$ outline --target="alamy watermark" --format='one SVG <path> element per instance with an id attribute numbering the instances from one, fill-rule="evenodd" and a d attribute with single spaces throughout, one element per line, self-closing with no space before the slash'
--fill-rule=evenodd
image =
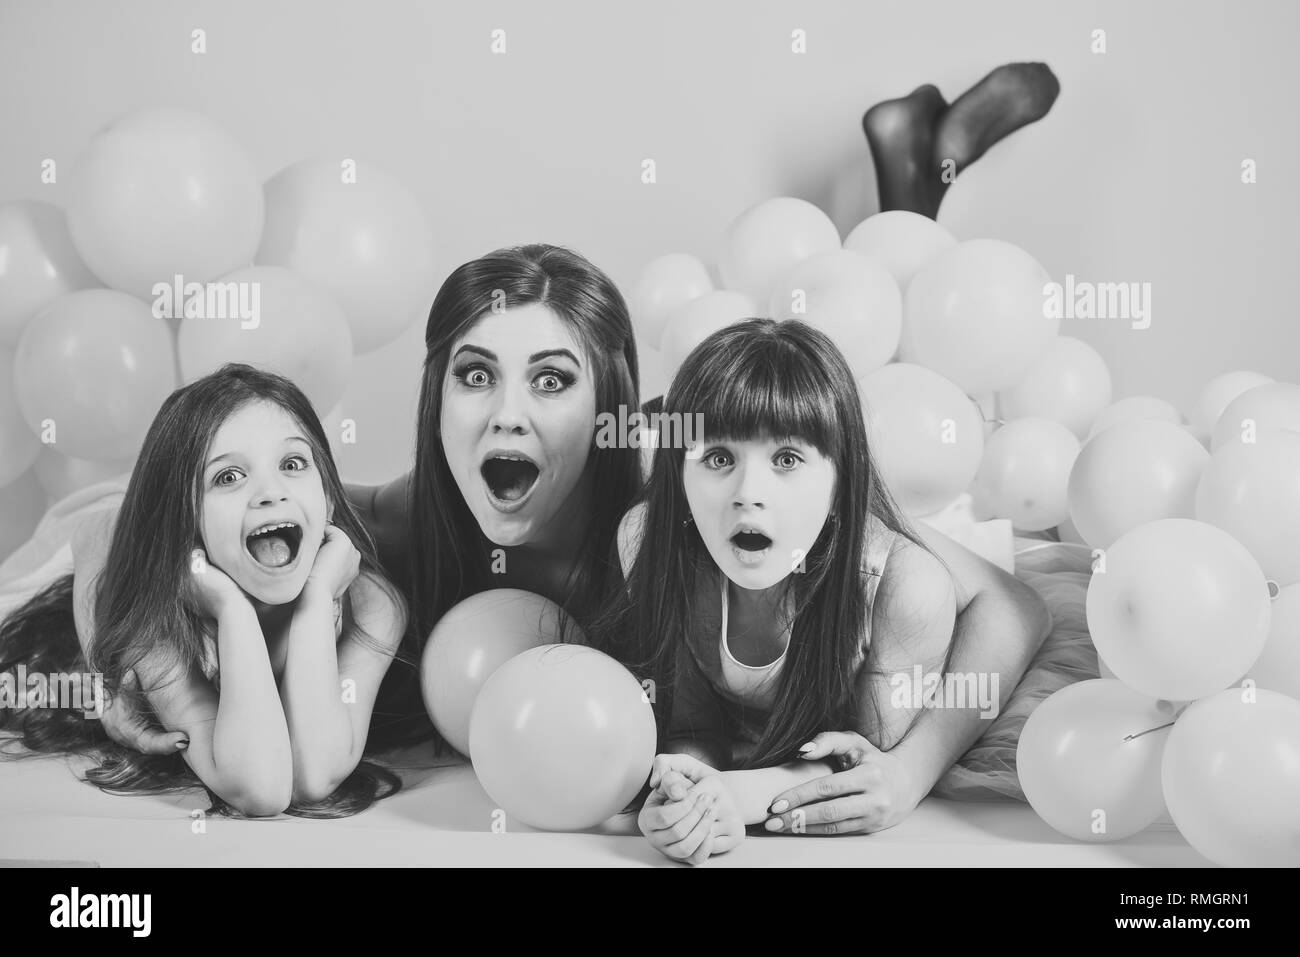
<path id="1" fill-rule="evenodd" d="M 13 672 L 0 672 L 0 708 L 19 709 L 64 709 L 81 711 L 87 719 L 97 720 L 102 717 L 105 701 L 103 675 L 97 672 L 63 672 L 53 673 L 29 672 L 24 664 L 19 664 Z"/>
<path id="2" fill-rule="evenodd" d="M 916 709 L 979 709 L 981 719 L 994 719 L 999 712 L 999 673 L 979 672 L 926 672 L 918 663 L 910 672 L 897 672 L 890 677 L 890 703 L 892 707 L 909 710 Z"/>
<path id="3" fill-rule="evenodd" d="M 1051 319 L 1130 319 L 1132 329 L 1147 329 L 1151 322 L 1151 282 L 1095 282 L 1076 280 L 1073 274 L 1067 274 L 1065 284 L 1050 282 L 1043 287 L 1044 303 L 1044 317 Z"/>
<path id="4" fill-rule="evenodd" d="M 240 329 L 251 330 L 260 326 L 260 281 L 227 282 L 185 282 L 182 274 L 174 274 L 172 283 L 160 282 L 154 284 L 151 291 L 153 296 L 152 313 L 156 318 L 169 319 L 191 318 L 240 320 Z"/>
<path id="5" fill-rule="evenodd" d="M 703 414 L 628 411 L 626 406 L 620 405 L 617 415 L 612 412 L 602 412 L 597 415 L 596 444 L 598 448 L 682 448 L 693 449 L 702 446 L 704 435 Z"/>

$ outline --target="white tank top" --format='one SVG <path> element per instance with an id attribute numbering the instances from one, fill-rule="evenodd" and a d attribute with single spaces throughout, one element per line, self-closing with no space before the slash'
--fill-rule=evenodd
<path id="1" fill-rule="evenodd" d="M 720 661 L 723 680 L 728 691 L 739 698 L 768 710 L 773 707 L 778 686 L 778 678 L 786 656 L 786 651 L 773 661 L 765 665 L 751 666 L 740 662 L 732 655 L 728 643 L 728 632 L 729 580 L 722 575 L 721 601 Z M 786 636 L 787 648 L 789 638 L 788 631 Z"/>

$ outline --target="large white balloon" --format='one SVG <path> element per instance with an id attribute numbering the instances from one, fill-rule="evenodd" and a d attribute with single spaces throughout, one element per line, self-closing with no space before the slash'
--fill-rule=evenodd
<path id="1" fill-rule="evenodd" d="M 1228 405 L 1241 394 L 1257 386 L 1271 383 L 1276 381 L 1268 376 L 1250 371 L 1240 370 L 1221 374 L 1210 380 L 1203 389 L 1194 404 L 1188 417 L 1193 432 L 1203 443 L 1208 444 L 1219 418 Z"/>
<path id="2" fill-rule="evenodd" d="M 266 183 L 266 224 L 256 256 L 257 264 L 286 267 L 313 281 L 340 305 L 350 324 L 354 351 L 360 355 L 393 341 L 412 323 L 425 320 L 438 287 L 434 233 L 417 197 L 388 172 L 370 163 L 357 163 L 352 179 L 337 160 L 302 161 L 279 172 Z"/>
<path id="3" fill-rule="evenodd" d="M 628 294 L 628 307 L 639 340 L 658 348 L 662 340 L 665 326 L 672 313 L 682 305 L 713 290 L 712 280 L 704 263 L 692 254 L 674 253 L 658 257 L 644 267 Z"/>
<path id="4" fill-rule="evenodd" d="M 888 364 L 858 381 L 867 421 L 869 448 L 888 488 L 903 508 L 912 515 L 929 515 L 944 507 L 965 491 L 978 471 L 984 447 L 983 420 L 974 402 L 952 383 L 928 368 L 904 363 Z"/>
<path id="5" fill-rule="evenodd" d="M 999 428 L 985 440 L 983 457 L 971 490 L 977 512 L 1010 520 L 1014 528 L 1026 531 L 1040 531 L 1060 525 L 1069 515 L 1067 490 L 1071 469 L 1080 449 L 1080 442 L 1071 431 L 1059 423 L 1045 418 L 1031 417 L 1014 420 Z"/>
<path id="6" fill-rule="evenodd" d="M 1266 428 L 1257 434 L 1254 442 L 1224 442 L 1212 455 L 1199 481 L 1196 496 L 1196 518 L 1224 529 L 1244 545 L 1259 562 L 1266 576 L 1280 585 L 1288 585 L 1300 581 L 1300 432 Z"/>
<path id="7" fill-rule="evenodd" d="M 1051 419 L 1062 424 L 1081 440 L 1088 436 L 1090 426 L 1111 400 L 1112 388 L 1111 376 L 1105 362 L 1097 351 L 1081 340 L 1065 336 L 1056 336 L 1021 382 L 998 394 L 999 407 L 1004 418 L 1010 420 L 1031 416 Z"/>
<path id="8" fill-rule="evenodd" d="M 690 352 L 713 333 L 742 320 L 760 316 L 760 308 L 750 296 L 730 290 L 718 290 L 690 301 L 676 309 L 667 322 L 660 350 L 666 375 L 669 382 Z"/>
<path id="9" fill-rule="evenodd" d="M 1216 423 L 1212 435 L 1210 449 L 1215 451 L 1226 442 L 1251 441 L 1251 436 L 1264 429 L 1281 429 L 1300 432 L 1300 383 L 1268 383 L 1245 390 L 1228 404 Z"/>
<path id="10" fill-rule="evenodd" d="M 1300 867 L 1300 701 L 1269 690 L 1233 688 L 1192 704 L 1180 715 L 1166 742 L 1161 767 L 1163 790 L 1171 818 L 1191 846 L 1215 863 L 1230 867 Z"/>
<path id="11" fill-rule="evenodd" d="M 980 239 L 963 242 L 937 255 L 916 273 L 907 289 L 900 354 L 903 361 L 930 367 L 972 394 L 1009 389 L 1023 380 L 1057 334 L 1061 319 L 1047 315 L 1044 291 L 1051 278 L 1043 267 L 1025 251 L 1001 240 Z"/>
<path id="12" fill-rule="evenodd" d="M 228 362 L 243 362 L 290 378 L 306 395 L 321 416 L 337 405 L 348 385 L 353 361 L 349 327 L 340 307 L 318 286 L 293 272 L 278 267 L 260 266 L 239 270 L 222 278 L 223 285 L 246 289 L 250 298 L 255 291 L 259 310 L 255 322 L 236 319 L 187 317 L 181 321 L 177 345 L 182 376 L 187 383 L 213 372 Z"/>
<path id="13" fill-rule="evenodd" d="M 872 215 L 857 225 L 844 241 L 844 248 L 862 253 L 877 259 L 891 274 L 904 291 L 917 271 L 940 253 L 956 245 L 957 240 L 948 230 L 930 218 L 917 213 L 901 210 L 889 210 Z"/>
<path id="14" fill-rule="evenodd" d="M 1163 518 L 1194 518 L 1196 488 L 1210 455 L 1186 428 L 1167 422 L 1135 418 L 1107 428 L 1084 444 L 1071 471 L 1068 487 L 1070 517 L 1079 534 L 1093 547 L 1107 547 L 1124 533 L 1144 523 Z"/>
<path id="15" fill-rule="evenodd" d="M 1152 698 L 1185 701 L 1216 693 L 1245 673 L 1262 652 L 1269 632 L 1271 611 L 1268 587 L 1258 563 L 1242 545 L 1221 529 L 1191 519 L 1167 519 L 1147 523 L 1129 532 L 1105 550 L 1092 575 L 1086 598 L 1087 623 L 1095 646 L 1117 678 Z"/>
<path id="16" fill-rule="evenodd" d="M 53 205 L 36 200 L 0 204 L 0 346 L 15 346 L 27 321 L 40 309 L 64 293 L 95 286 L 99 283 L 82 262 L 73 245 L 63 212 Z"/>
<path id="17" fill-rule="evenodd" d="M 842 352 L 855 376 L 860 377 L 888 363 L 898 346 L 902 319 L 902 297 L 892 276 L 877 262 L 858 253 L 845 250 L 833 250 L 813 255 L 790 268 L 774 284 L 769 304 L 769 315 L 780 320 L 794 319 L 805 322 L 827 335 Z"/>
<path id="18" fill-rule="evenodd" d="M 230 134 L 203 115 L 182 109 L 162 108 L 131 113 L 97 132 L 69 175 L 68 226 L 77 251 L 93 273 L 111 287 L 151 301 L 155 282 L 172 283 L 175 275 L 182 275 L 185 282 L 206 282 L 252 261 L 263 227 L 264 206 L 261 182 L 248 155 Z"/>
<path id="19" fill-rule="evenodd" d="M 1159 763 L 1169 731 L 1151 731 L 1167 723 L 1169 717 L 1158 709 L 1157 702 L 1111 679 L 1092 679 L 1065 686 L 1040 703 L 1027 719 L 1017 743 L 1016 771 L 1026 798 L 1039 816 L 1059 832 L 1081 841 L 1100 842 L 1122 840 L 1152 825 L 1164 809 Z"/>
<path id="20" fill-rule="evenodd" d="M 840 236 L 833 222 L 815 205 L 797 198 L 779 197 L 761 202 L 742 213 L 727 228 L 719 260 L 719 269 L 724 287 L 746 293 L 762 304 L 768 302 L 773 282 L 788 268 L 814 254 L 841 248 Z"/>

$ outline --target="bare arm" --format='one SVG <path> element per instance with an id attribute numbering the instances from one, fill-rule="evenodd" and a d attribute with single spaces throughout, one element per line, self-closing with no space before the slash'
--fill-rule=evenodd
<path id="1" fill-rule="evenodd" d="M 292 794 L 292 763 L 288 730 L 261 629 L 255 612 L 246 600 L 231 601 L 219 610 L 216 621 L 221 687 L 220 693 L 202 673 L 142 665 L 140 678 L 151 706 L 166 729 L 185 733 L 190 741 L 184 753 L 187 763 L 203 783 L 234 808 L 249 816 L 277 815 L 289 805 Z"/>
<path id="2" fill-rule="evenodd" d="M 364 752 L 372 713 L 379 687 L 405 630 L 406 609 L 399 595 L 368 574 L 359 575 L 349 590 L 352 607 L 352 622 L 336 644 L 332 595 L 305 590 L 291 625 L 281 694 L 293 753 L 294 799 L 311 802 L 326 799 L 358 765 Z"/>
<path id="3" fill-rule="evenodd" d="M 1026 584 L 937 531 L 918 524 L 919 537 L 946 561 L 954 590 L 957 613 L 948 674 L 973 675 L 977 685 L 982 680 L 989 691 L 996 690 L 998 712 L 1008 701 L 1051 628 L 1051 616 L 1040 596 Z M 890 753 L 904 760 L 913 772 L 919 790 L 918 801 L 925 796 L 948 768 L 973 746 L 990 725 L 992 714 L 979 707 L 924 709 L 912 727 Z M 923 639 L 914 651 L 924 659 L 937 652 L 937 641 Z"/>

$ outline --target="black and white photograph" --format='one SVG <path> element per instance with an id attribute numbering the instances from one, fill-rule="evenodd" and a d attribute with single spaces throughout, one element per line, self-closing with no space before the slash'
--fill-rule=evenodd
<path id="1" fill-rule="evenodd" d="M 1130 927 L 1240 933 L 1261 902 L 1240 869 L 1300 868 L 1300 327 L 1289 285 L 1299 259 L 1298 5 L 1290 1 L 732 0 L 431 2 L 427 0 L 0 0 L 0 869 L 44 875 L 31 924 L 149 938 L 165 907 L 147 893 L 114 897 L 110 869 L 131 869 L 161 894 L 181 870 L 316 868 L 1000 869 L 1126 875 L 1074 917 L 1118 935 Z"/>

